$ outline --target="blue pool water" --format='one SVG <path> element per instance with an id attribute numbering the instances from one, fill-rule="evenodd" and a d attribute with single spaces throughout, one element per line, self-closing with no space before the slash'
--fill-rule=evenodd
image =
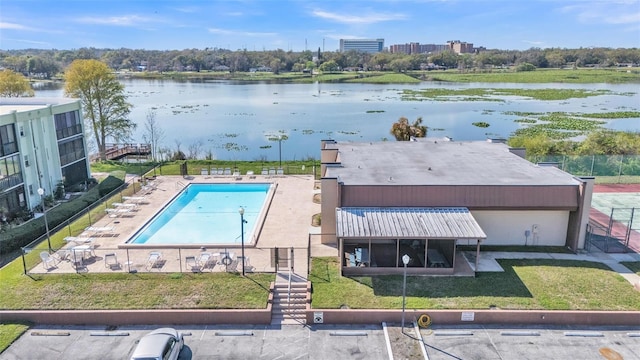
<path id="1" fill-rule="evenodd" d="M 129 243 L 138 244 L 156 244 L 160 245 L 175 244 L 200 244 L 241 245 L 241 218 L 239 212 L 240 207 L 244 207 L 244 218 L 245 244 L 251 243 L 252 237 L 264 206 L 271 184 L 260 183 L 252 184 L 190 184 L 134 236 Z"/>

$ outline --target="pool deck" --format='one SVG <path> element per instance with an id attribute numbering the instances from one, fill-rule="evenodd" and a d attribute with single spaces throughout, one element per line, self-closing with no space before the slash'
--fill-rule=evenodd
<path id="1" fill-rule="evenodd" d="M 197 258 L 204 251 L 216 253 L 226 250 L 238 257 L 241 253 L 240 246 L 224 249 L 213 245 L 205 250 L 198 248 L 187 249 L 155 248 L 147 244 L 140 249 L 126 249 L 122 246 L 182 189 L 190 183 L 276 183 L 277 187 L 269 208 L 255 247 L 245 246 L 245 255 L 249 257 L 252 270 L 258 272 L 272 272 L 276 269 L 271 262 L 271 248 L 294 248 L 294 273 L 305 278 L 308 271 L 307 261 L 310 242 L 314 256 L 333 256 L 338 253 L 335 248 L 319 244 L 319 236 L 309 236 L 320 232 L 320 228 L 311 226 L 312 216 L 321 212 L 320 204 L 313 202 L 313 195 L 320 192 L 315 187 L 316 182 L 312 176 L 264 176 L 258 175 L 251 177 L 244 175 L 239 178 L 231 176 L 206 176 L 202 175 L 184 178 L 180 176 L 161 176 L 157 178 L 154 189 L 136 197 L 143 196 L 144 200 L 140 201 L 133 211 L 108 214 L 93 224 L 93 227 L 112 228 L 112 232 L 95 232 L 87 231 L 77 237 L 93 237 L 94 253 L 89 254 L 82 267 L 76 270 L 70 261 L 61 261 L 47 270 L 42 264 L 37 266 L 30 271 L 36 273 L 86 272 L 145 271 L 177 272 L 187 270 L 185 260 L 188 255 Z M 163 260 L 156 268 L 148 268 L 148 260 L 150 251 L 161 251 Z M 120 266 L 113 268 L 106 266 L 103 255 L 115 252 Z M 230 267 L 219 264 L 202 271 L 228 271 Z M 123 204 L 133 204 L 132 199 L 120 199 Z M 71 243 L 62 250 L 68 250 L 74 246 L 83 245 Z M 230 266 L 239 270 L 236 262 Z M 239 222 L 230 226 L 240 226 Z"/>

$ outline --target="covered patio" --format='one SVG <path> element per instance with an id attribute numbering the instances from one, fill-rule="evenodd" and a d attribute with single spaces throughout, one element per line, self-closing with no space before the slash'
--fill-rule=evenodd
<path id="1" fill-rule="evenodd" d="M 347 275 L 368 275 L 399 274 L 403 272 L 404 265 L 401 259 L 406 253 L 410 258 L 406 271 L 412 274 L 439 275 L 475 276 L 475 272 L 461 254 L 456 251 L 459 243 L 466 245 L 476 244 L 476 270 L 479 259 L 479 247 L 482 240 L 487 236 L 466 207 L 446 207 L 440 208 L 420 207 L 344 207 L 336 209 L 336 231 L 340 249 L 342 274 Z"/>

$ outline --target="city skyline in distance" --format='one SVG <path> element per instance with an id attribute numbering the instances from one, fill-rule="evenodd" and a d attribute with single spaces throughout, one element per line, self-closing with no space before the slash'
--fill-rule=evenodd
<path id="1" fill-rule="evenodd" d="M 35 48 L 39 49 L 118 48 L 166 50 L 217 48 L 257 51 L 281 49 L 287 51 L 317 50 L 338 51 L 340 39 L 383 38 L 385 47 L 412 42 L 424 44 L 444 44 L 451 40 L 458 40 L 489 49 L 522 50 L 533 48 L 581 48 L 589 47 L 640 48 L 640 0 L 535 0 L 531 1 L 469 0 L 322 1 L 233 0 L 221 1 L 131 0 L 98 1 L 62 0 L 54 2 L 46 0 L 3 0 L 0 16 L 0 50 Z"/>

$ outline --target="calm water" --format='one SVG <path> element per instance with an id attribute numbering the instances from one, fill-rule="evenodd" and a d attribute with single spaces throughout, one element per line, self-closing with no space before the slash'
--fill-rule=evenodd
<path id="1" fill-rule="evenodd" d="M 255 226 L 264 205 L 266 197 L 271 185 L 267 184 L 191 184 L 176 197 L 168 206 L 154 217 L 135 237 L 131 242 L 137 244 L 241 244 L 240 223 L 241 219 L 238 211 L 240 207 L 244 207 L 244 219 L 247 221 L 244 226 L 246 244 L 251 241 Z"/>
<path id="2" fill-rule="evenodd" d="M 489 137 L 507 137 L 521 125 L 512 121 L 518 117 L 504 113 L 509 111 L 528 112 L 550 112 L 554 111 L 586 113 L 612 111 L 640 111 L 640 91 L 637 84 L 496 84 L 492 83 L 450 84 L 425 83 L 412 85 L 406 84 L 377 85 L 371 84 L 246 84 L 222 81 L 200 82 L 181 82 L 162 80 L 124 80 L 125 89 L 134 107 L 130 118 L 139 124 L 132 136 L 132 142 L 142 142 L 145 131 L 144 123 L 148 109 L 156 109 L 156 118 L 165 135 L 161 145 L 174 150 L 178 147 L 188 155 L 191 144 L 201 143 L 199 158 L 211 151 L 216 159 L 233 160 L 278 160 L 278 143 L 268 140 L 269 135 L 283 131 L 289 136 L 288 140 L 282 142 L 282 160 L 319 159 L 319 140 L 330 138 L 341 141 L 376 141 L 394 138 L 389 133 L 392 123 L 403 115 L 412 121 L 421 116 L 425 125 L 433 129 L 429 132 L 428 137 L 450 137 L 456 140 L 483 140 Z M 614 94 L 558 101 L 542 101 L 516 97 L 502 97 L 506 102 L 484 101 L 402 101 L 399 96 L 402 89 L 422 89 L 436 87 L 456 89 L 469 88 L 539 88 L 608 89 Z M 604 126 L 612 129 L 640 131 L 640 118 L 612 120 Z M 62 96 L 62 89 L 36 89 L 36 96 Z M 471 124 L 480 121 L 490 123 L 490 128 L 479 128 Z"/>

